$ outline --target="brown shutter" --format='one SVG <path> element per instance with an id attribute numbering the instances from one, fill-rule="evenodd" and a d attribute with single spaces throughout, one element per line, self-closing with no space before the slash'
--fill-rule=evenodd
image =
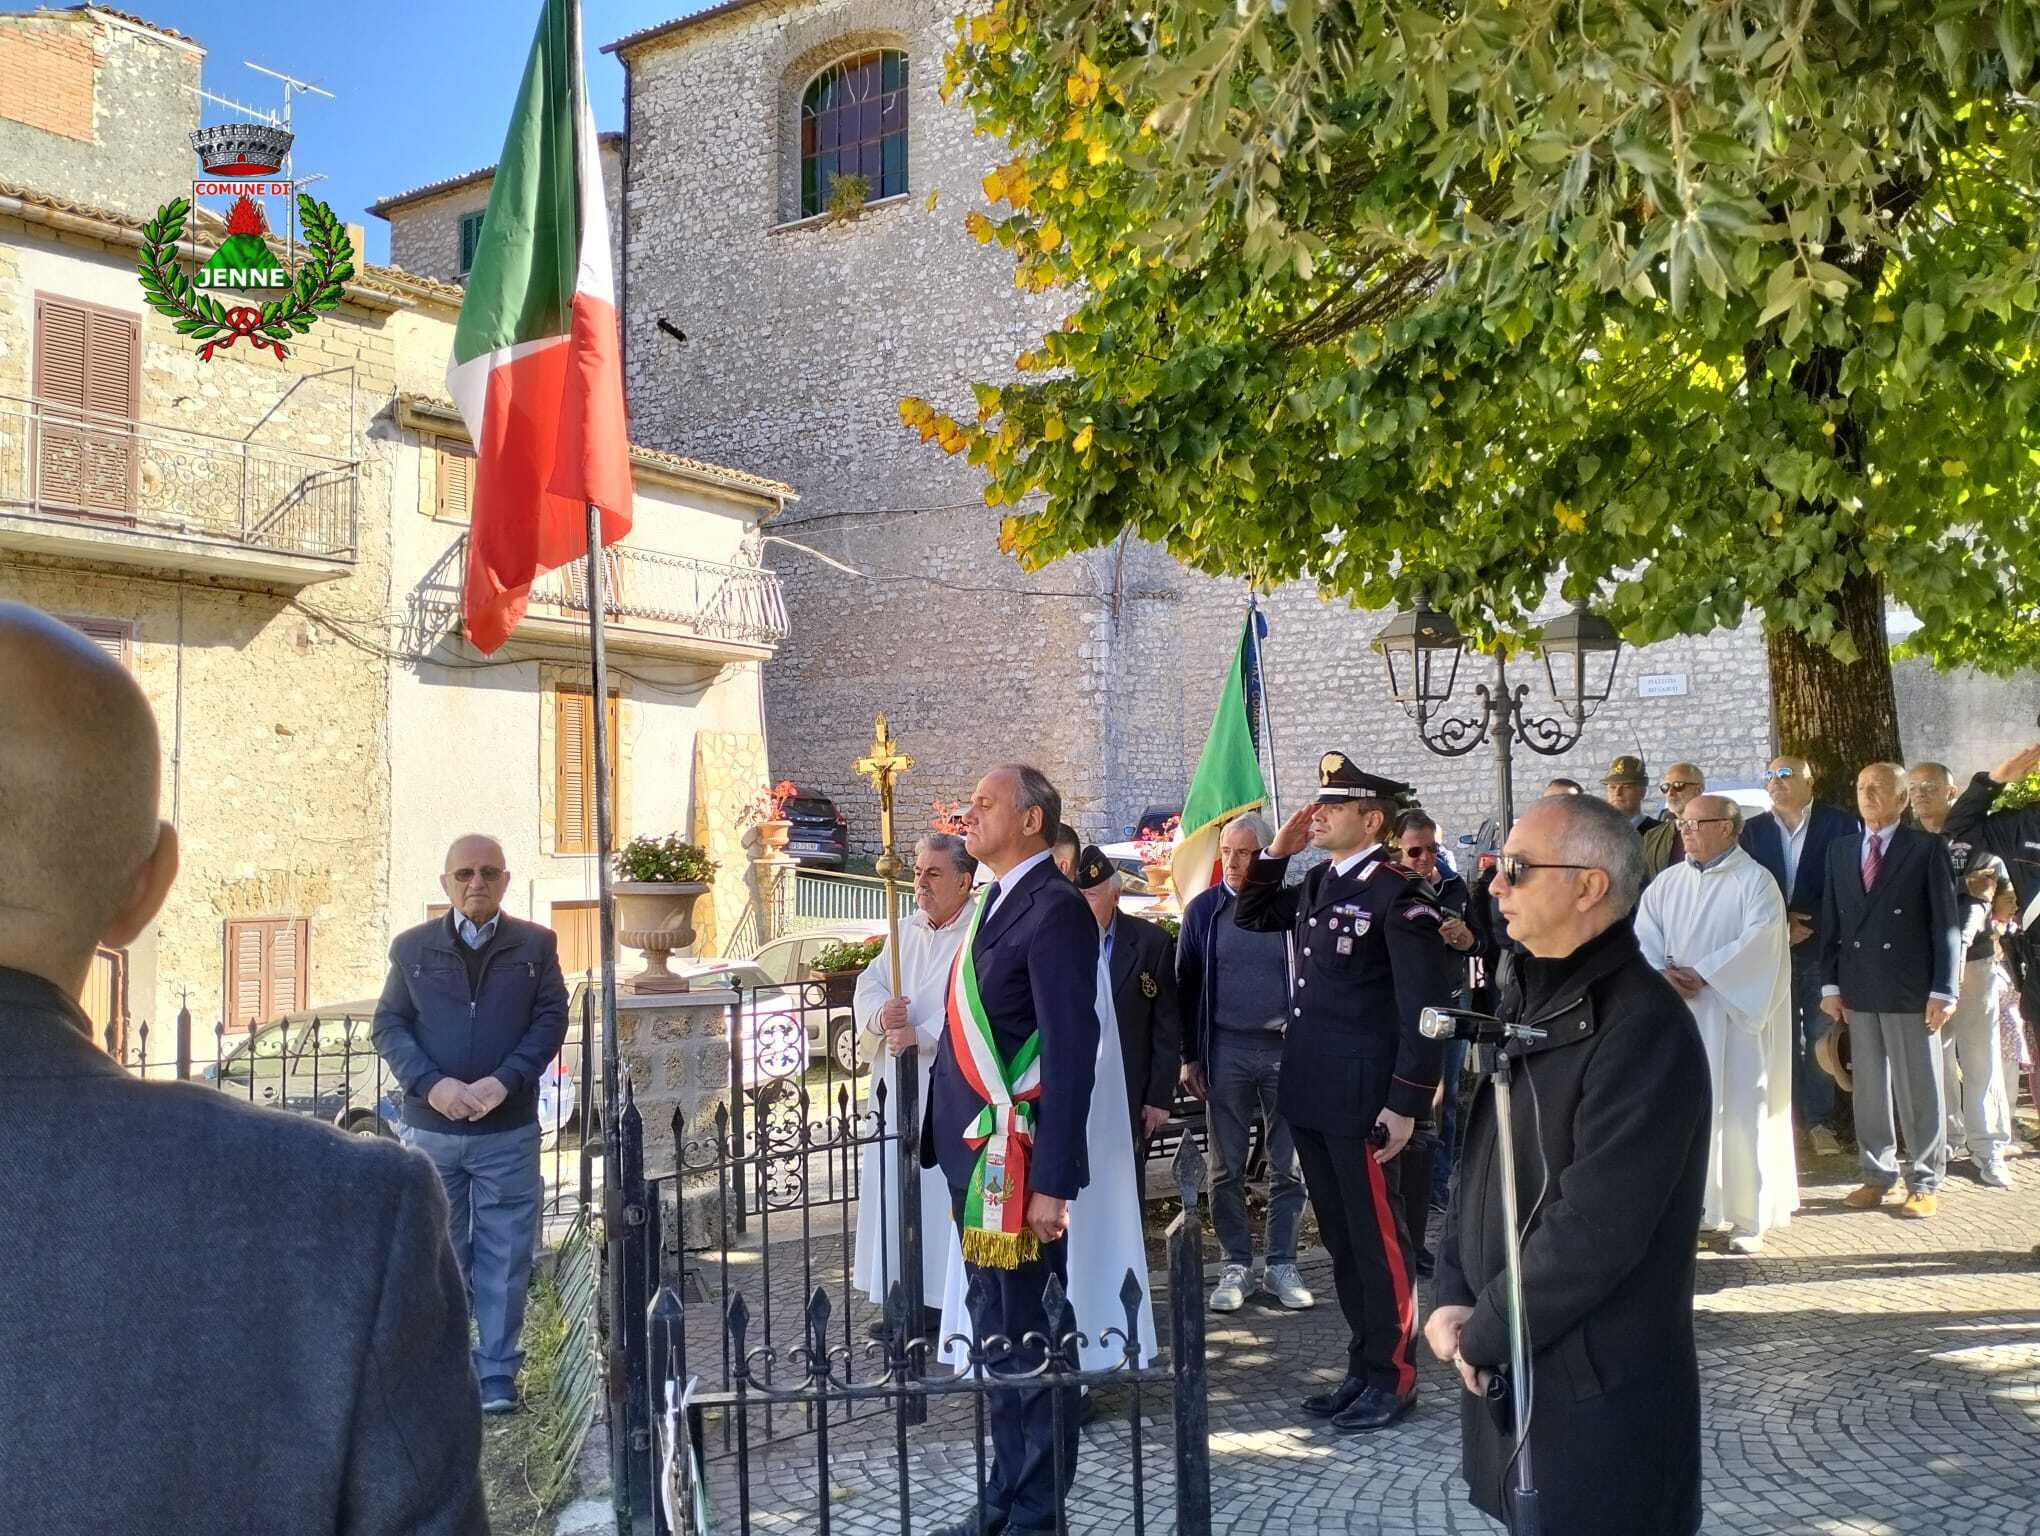
<path id="1" fill-rule="evenodd" d="M 625 577 L 626 565 L 623 548 L 612 545 L 603 549 L 604 614 L 611 617 L 619 616 L 627 600 Z M 590 605 L 586 579 L 587 569 L 584 555 L 560 568 L 567 596 L 565 606 L 586 613 Z"/>
<path id="2" fill-rule="evenodd" d="M 594 974 L 598 967 L 599 941 L 599 908 L 596 902 L 553 902 L 551 909 L 551 924 L 557 937 L 558 958 L 563 974 L 570 979 Z"/>
<path id="3" fill-rule="evenodd" d="M 435 514 L 440 517 L 462 521 L 471 521 L 476 457 L 473 449 L 467 445 L 440 440 L 437 453 L 437 489 Z"/>
<path id="4" fill-rule="evenodd" d="M 256 921 L 230 921 L 226 926 L 227 978 L 227 1029 L 244 1031 L 266 1017 L 268 923 Z"/>
<path id="5" fill-rule="evenodd" d="M 123 621 L 72 617 L 63 621 L 90 639 L 125 668 L 130 665 L 130 648 L 133 626 Z"/>
<path id="6" fill-rule="evenodd" d="M 597 844 L 597 811 L 591 787 L 594 782 L 594 754 L 592 694 L 588 689 L 561 687 L 556 690 L 555 824 L 557 852 L 564 854 L 594 852 Z M 610 804 L 614 815 L 619 777 L 618 696 L 612 692 L 607 700 L 606 719 L 610 747 L 609 780 Z M 612 852 L 618 829 L 612 824 Z"/>
<path id="7" fill-rule="evenodd" d="M 308 920 L 292 919 L 274 924 L 269 940 L 270 966 L 268 1007 L 265 1018 L 304 1009 L 308 1005 Z"/>
<path id="8" fill-rule="evenodd" d="M 37 449 L 39 500 L 47 505 L 72 508 L 83 506 L 85 474 L 84 435 L 71 424 L 82 419 L 85 410 L 89 318 L 85 306 L 39 294 L 36 301 L 32 391 L 41 405 L 42 422 Z"/>
<path id="9" fill-rule="evenodd" d="M 128 520 L 133 517 L 138 460 L 132 426 L 139 409 L 140 321 L 130 314 L 59 297 L 37 295 L 32 389 L 43 405 L 44 424 L 37 453 L 42 502 Z"/>
<path id="10" fill-rule="evenodd" d="M 619 711 L 618 696 L 612 692 L 606 702 L 606 722 L 608 749 L 608 790 L 611 815 L 611 835 L 609 851 L 613 853 L 618 845 L 620 801 L 618 791 L 622 746 L 619 731 Z M 595 809 L 590 806 L 587 839 L 591 847 L 595 844 L 597 827 Z M 590 779 L 593 775 L 592 761 L 593 744 L 590 740 Z"/>

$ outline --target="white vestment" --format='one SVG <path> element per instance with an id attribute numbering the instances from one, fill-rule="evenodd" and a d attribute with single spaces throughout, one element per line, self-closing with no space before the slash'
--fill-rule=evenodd
<path id="1" fill-rule="evenodd" d="M 880 1307 L 901 1273 L 898 1163 L 901 1143 L 899 1063 L 877 1033 L 879 1008 L 892 997 L 890 950 L 884 947 L 860 975 L 853 1003 L 854 1017 L 870 1049 L 864 1053 L 871 1062 L 870 1084 L 886 1084 L 886 1140 L 863 1148 L 853 1271 L 853 1283 Z M 969 903 L 939 931 L 917 910 L 901 920 L 899 927 L 902 990 L 908 1000 L 908 1017 L 918 1036 L 919 1105 L 926 1111 L 933 1060 L 945 1026 L 947 993 L 954 960 L 968 930 L 972 907 Z M 947 1184 L 939 1167 L 921 1170 L 923 1304 L 939 1306 L 951 1251 L 958 1248 Z"/>
<path id="2" fill-rule="evenodd" d="M 1128 1096 L 1109 973 L 1101 951 L 1097 987 L 1100 1045 L 1087 1127 L 1090 1182 L 1068 1205 L 1067 1293 L 1076 1327 L 1087 1340 L 1078 1350 L 1079 1366 L 1086 1370 L 1104 1370 L 1123 1363 L 1126 1316 L 1119 1292 L 1130 1269 L 1142 1290 L 1136 1310 L 1138 1366 L 1155 1360 L 1157 1346 L 1133 1152 L 1126 1119 Z M 970 1339 L 973 1329 L 966 1302 L 966 1270 L 952 1229 L 943 1299 L 940 1357 L 961 1371 L 967 1367 L 966 1350 L 956 1339 Z M 1110 1339 L 1101 1337 L 1107 1328 L 1117 1330 Z"/>
<path id="3" fill-rule="evenodd" d="M 1714 1087 L 1714 1115 L 1703 1221 L 1711 1229 L 1726 1223 L 1752 1236 L 1787 1223 L 1799 1204 L 1791 1116 L 1792 1037 L 1789 944 L 1786 910 L 1775 880 L 1742 849 L 1736 848 L 1703 871 L 1688 860 L 1670 867 L 1647 887 L 1637 910 L 1636 932 L 1644 957 L 1655 969 L 1675 965 L 1696 970 L 1708 984 L 1688 1004 L 1705 1043 Z"/>

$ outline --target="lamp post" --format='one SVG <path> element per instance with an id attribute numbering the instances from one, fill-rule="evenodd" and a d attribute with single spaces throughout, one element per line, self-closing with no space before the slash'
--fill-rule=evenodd
<path id="1" fill-rule="evenodd" d="M 1496 758 L 1496 788 L 1502 839 L 1513 823 L 1513 750 L 1517 743 L 1545 757 L 1563 754 L 1578 742 L 1585 722 L 1610 695 L 1622 644 L 1612 626 L 1580 605 L 1543 627 L 1537 643 L 1558 717 L 1531 714 L 1526 707 L 1530 685 L 1510 683 L 1502 650 L 1494 652 L 1494 682 L 1474 685 L 1482 705 L 1477 719 L 1448 714 L 1465 642 L 1449 615 L 1435 612 L 1421 598 L 1415 607 L 1396 615 L 1371 644 L 1386 660 L 1392 697 L 1417 724 L 1419 739 L 1428 750 L 1440 756 L 1460 757 L 1493 740 Z"/>

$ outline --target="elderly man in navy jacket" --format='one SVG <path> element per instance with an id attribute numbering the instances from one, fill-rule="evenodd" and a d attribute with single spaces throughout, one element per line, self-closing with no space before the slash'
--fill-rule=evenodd
<path id="1" fill-rule="evenodd" d="M 451 1236 L 479 1334 L 475 1362 L 484 1413 L 505 1413 L 516 1409 L 521 1334 L 543 1195 L 536 1088 L 566 1036 L 566 995 L 553 931 L 501 912 L 509 877 L 501 845 L 492 838 L 470 834 L 449 847 L 441 882 L 452 905 L 446 915 L 401 933 L 391 946 L 391 968 L 374 1019 L 373 1042 L 403 1087 L 402 1138 L 433 1161 L 449 1198 Z"/>
<path id="2" fill-rule="evenodd" d="M 1835 1115 L 1835 1084 L 1814 1060 L 1813 1049 L 1832 1024 L 1820 1009 L 1822 952 L 1819 923 L 1826 877 L 1828 845 L 1860 828 L 1856 818 L 1835 806 L 1815 801 L 1811 767 L 1805 758 L 1784 754 L 1772 760 L 1763 778 L 1773 809 L 1747 820 L 1740 836 L 1741 847 L 1773 876 L 1787 907 L 1793 1020 L 1793 1098 L 1797 1130 L 1819 1151 L 1834 1151 L 1829 1123 Z"/>
<path id="3" fill-rule="evenodd" d="M 1897 1127 L 1903 1127 L 1907 1147 L 1905 1217 L 1932 1217 L 1947 1158 L 1940 1032 L 1953 1012 L 1958 993 L 1962 920 L 1949 853 L 1942 839 L 1899 822 L 1905 799 L 1905 769 L 1893 763 L 1872 763 L 1857 776 L 1857 796 L 1865 830 L 1831 843 L 1820 927 L 1823 950 L 1823 1012 L 1850 1027 L 1856 1129 L 1865 1183 L 1843 1199 L 1853 1209 L 1875 1209 L 1898 1182 Z"/>
<path id="4" fill-rule="evenodd" d="M 982 1339 L 1002 1334 L 1014 1348 L 991 1368 L 998 1374 L 1023 1374 L 1040 1366 L 1042 1350 L 1022 1341 L 1048 1331 L 1042 1294 L 1051 1276 L 1066 1284 L 1068 1204 L 1089 1182 L 1085 1136 L 1101 1036 L 1098 1014 L 1099 927 L 1083 897 L 1050 860 L 1061 813 L 1060 794 L 1034 768 L 1009 764 L 983 776 L 965 813 L 966 848 L 993 877 L 979 897 L 952 985 L 950 1020 L 933 1064 L 922 1151 L 923 1166 L 940 1166 L 948 1182 L 969 1277 L 986 1281 L 987 1303 L 974 1320 Z M 995 1455 L 978 1509 L 937 1536 L 1045 1536 L 1056 1528 L 1077 1460 L 1077 1403 L 1043 1388 L 992 1392 L 986 1405 Z M 1082 1325 L 1066 1313 L 1062 1332 Z"/>

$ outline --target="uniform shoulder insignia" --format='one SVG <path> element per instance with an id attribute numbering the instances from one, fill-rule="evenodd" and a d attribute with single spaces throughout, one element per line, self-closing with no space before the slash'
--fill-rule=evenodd
<path id="1" fill-rule="evenodd" d="M 1435 924 L 1442 923 L 1444 915 L 1439 908 L 1429 903 L 1417 900 L 1404 903 L 1399 910 L 1404 917 L 1412 921 L 1420 921 Z"/>

